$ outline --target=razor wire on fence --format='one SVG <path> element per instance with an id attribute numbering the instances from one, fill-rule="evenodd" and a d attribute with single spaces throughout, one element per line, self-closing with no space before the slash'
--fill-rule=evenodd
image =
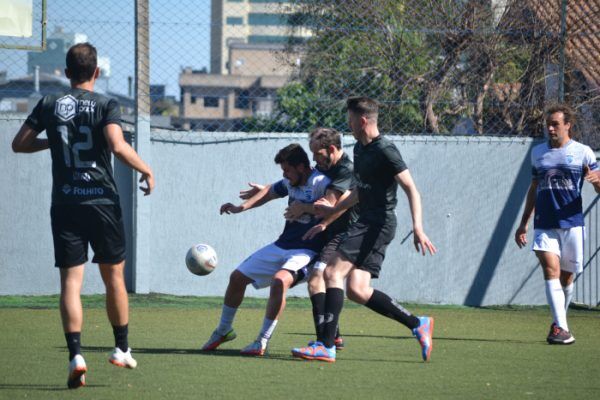
<path id="1" fill-rule="evenodd" d="M 135 120 L 135 60 L 150 59 L 150 88 L 136 100 L 151 102 L 151 126 L 168 129 L 222 132 L 306 132 L 317 126 L 330 126 L 346 132 L 345 100 L 350 96 L 370 96 L 381 102 L 379 125 L 383 132 L 407 135 L 484 135 L 543 136 L 545 107 L 562 99 L 578 111 L 580 140 L 600 149 L 599 125 L 600 117 L 600 0 L 264 0 L 204 0 L 172 2 L 164 0 L 149 0 L 150 54 L 136 54 L 134 2 L 111 0 L 95 2 L 32 0 L 33 37 L 44 41 L 44 51 L 14 49 L 15 36 L 0 36 L 0 113 L 27 113 L 35 97 L 69 88 L 63 72 L 66 49 L 76 42 L 89 41 L 97 47 L 102 74 L 96 88 L 121 102 L 124 119 Z"/>

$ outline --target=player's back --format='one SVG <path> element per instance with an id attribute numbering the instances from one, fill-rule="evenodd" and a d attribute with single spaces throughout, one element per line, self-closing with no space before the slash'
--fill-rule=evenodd
<path id="1" fill-rule="evenodd" d="M 45 96 L 34 109 L 26 122 L 32 128 L 39 132 L 46 130 L 52 158 L 53 185 L 52 204 L 118 204 L 118 195 L 113 176 L 110 151 L 103 130 L 106 125 L 114 123 L 120 125 L 120 110 L 117 102 L 102 95 L 82 89 L 74 88 L 65 93 Z"/>

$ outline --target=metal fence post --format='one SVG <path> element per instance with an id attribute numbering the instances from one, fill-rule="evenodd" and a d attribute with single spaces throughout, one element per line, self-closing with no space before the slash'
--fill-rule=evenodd
<path id="1" fill-rule="evenodd" d="M 561 7 L 561 20 L 560 43 L 560 54 L 559 77 L 559 102 L 564 102 L 564 85 L 565 63 L 565 52 L 567 28 L 566 26 L 567 14 L 567 0 L 562 0 Z"/>
<path id="2" fill-rule="evenodd" d="M 149 66 L 149 0 L 136 0 L 135 7 L 135 93 L 136 105 L 134 143 L 135 149 L 145 162 L 152 166 L 151 157 L 150 125 Z M 150 288 L 149 274 L 150 266 L 151 207 L 149 198 L 144 198 L 143 194 L 137 189 L 137 174 L 135 174 L 133 208 L 134 221 L 133 240 L 133 288 L 136 293 L 148 293 Z"/>

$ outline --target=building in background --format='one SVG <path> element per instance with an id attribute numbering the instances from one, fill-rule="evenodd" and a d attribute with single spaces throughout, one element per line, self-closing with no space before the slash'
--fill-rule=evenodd
<path id="1" fill-rule="evenodd" d="M 230 54 L 232 44 L 266 45 L 286 44 L 292 41 L 299 44 L 310 37 L 310 31 L 306 29 L 298 29 L 290 39 L 289 20 L 293 10 L 290 2 L 281 0 L 212 0 L 211 13 L 211 59 L 210 74 L 227 74 L 232 68 Z"/>
<path id="2" fill-rule="evenodd" d="M 181 91 L 180 117 L 174 120 L 174 125 L 187 129 L 214 131 L 233 131 L 242 129 L 245 120 L 249 118 L 270 117 L 275 110 L 277 91 L 289 82 L 295 67 L 299 66 L 303 58 L 302 43 L 310 37 L 310 32 L 306 29 L 295 29 L 292 37 L 289 22 L 292 11 L 291 3 L 285 1 L 248 0 L 212 0 L 211 23 L 211 71 L 183 68 L 178 79 Z"/>

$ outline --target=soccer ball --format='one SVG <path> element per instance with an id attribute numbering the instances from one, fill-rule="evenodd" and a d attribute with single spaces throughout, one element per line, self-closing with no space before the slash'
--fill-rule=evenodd
<path id="1" fill-rule="evenodd" d="M 204 244 L 198 244 L 191 247 L 187 253 L 186 258 L 186 264 L 189 271 L 196 275 L 201 275 L 199 276 L 207 275 L 213 271 L 216 267 L 218 262 L 216 252 L 210 245 Z"/>

